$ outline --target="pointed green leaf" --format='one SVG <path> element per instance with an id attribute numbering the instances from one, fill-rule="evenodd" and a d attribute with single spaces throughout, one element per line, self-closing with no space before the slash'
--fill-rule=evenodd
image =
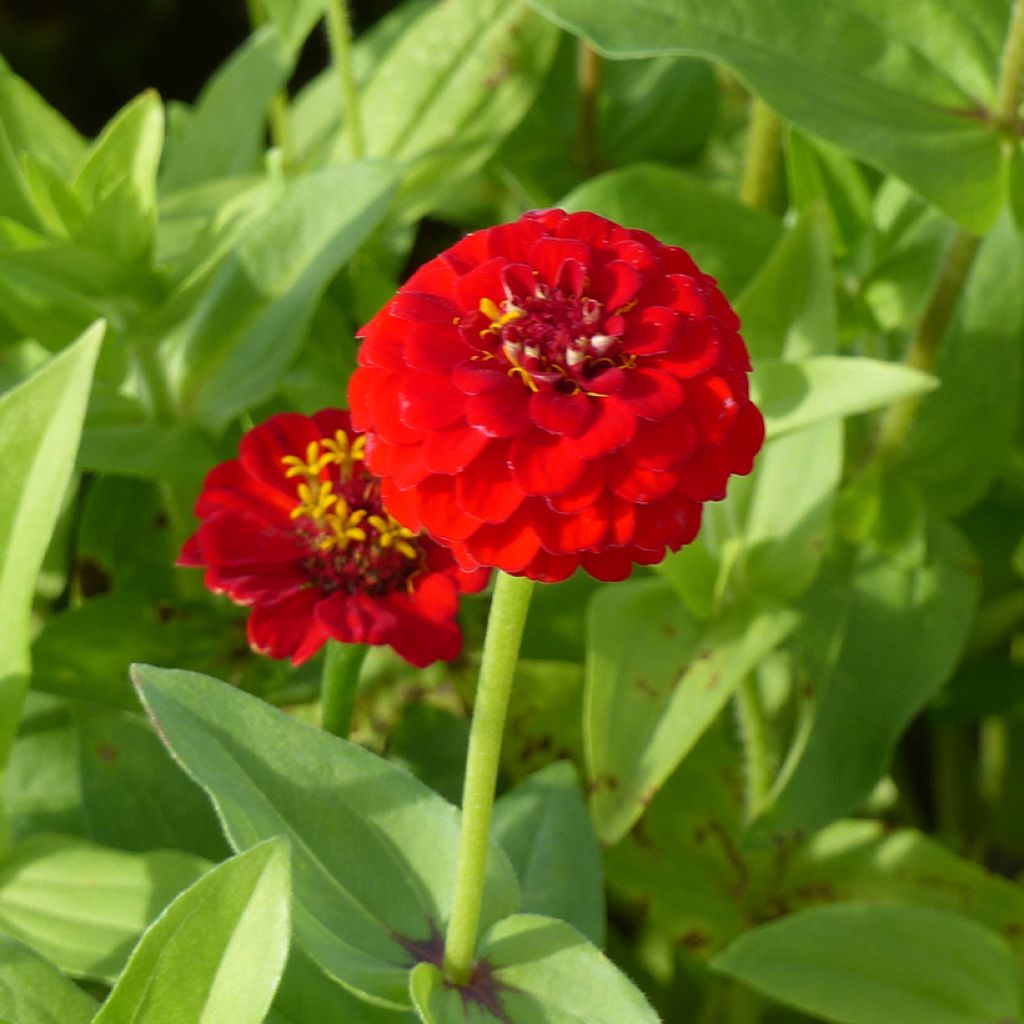
<path id="1" fill-rule="evenodd" d="M 515 915 L 497 923 L 484 938 L 480 954 L 488 969 L 483 980 L 472 989 L 460 990 L 448 986 L 437 966 L 421 962 L 410 975 L 410 989 L 422 1024 L 482 1024 L 495 1019 L 507 1024 L 658 1024 L 659 1018 L 637 987 L 594 946 L 565 922 L 535 915 Z"/>
<path id="2" fill-rule="evenodd" d="M 767 4 L 752 0 L 630 0 L 598 5 L 586 0 L 530 0 L 538 9 L 592 42 L 600 51 L 617 58 L 691 53 L 727 64 L 784 118 L 873 165 L 898 176 L 970 230 L 981 233 L 991 226 L 1002 204 L 1001 143 L 988 112 L 994 106 L 1002 37 L 1006 26 L 1005 8 L 995 4 L 980 12 L 973 4 L 958 8 L 940 0 L 915 0 L 894 6 L 881 0 L 788 0 L 783 4 Z"/>
<path id="3" fill-rule="evenodd" d="M 649 231 L 663 242 L 686 248 L 704 272 L 715 277 L 724 293 L 732 299 L 752 279 L 781 236 L 781 224 L 766 215 L 754 211 L 695 176 L 662 166 L 640 164 L 609 172 L 586 182 L 558 203 L 568 211 L 589 210 L 628 226 Z"/>
<path id="4" fill-rule="evenodd" d="M 714 719 L 746 674 L 796 626 L 799 617 L 789 609 L 738 607 L 710 624 L 701 623 L 684 608 L 669 585 L 661 581 L 642 581 L 599 590 L 588 610 L 587 686 L 584 716 L 588 769 L 596 829 L 605 845 L 618 841 L 641 815 L 645 806 Z"/>
<path id="5" fill-rule="evenodd" d="M 234 848 L 243 850 L 269 836 L 284 834 L 291 838 L 295 868 L 295 927 L 297 940 L 311 957 L 334 978 L 383 1005 L 407 1007 L 407 972 L 419 955 L 411 949 L 434 950 L 449 916 L 459 824 L 458 811 L 404 771 L 355 745 L 290 719 L 274 708 L 223 683 L 193 673 L 137 666 L 134 671 L 140 695 L 166 744 L 189 773 L 210 793 Z M 483 910 L 484 926 L 516 910 L 518 895 L 513 871 L 496 843 L 492 847 Z"/>
<path id="6" fill-rule="evenodd" d="M 326 0 L 260 0 L 261 6 L 265 8 L 268 14 L 275 24 L 281 37 L 289 48 L 297 50 L 323 15 L 326 5 Z"/>
<path id="7" fill-rule="evenodd" d="M 96 1003 L 52 964 L 10 936 L 0 935 L 0 1014 L 16 1024 L 90 1024 L 96 1011 Z"/>
<path id="8" fill-rule="evenodd" d="M 172 850 L 130 855 L 82 840 L 44 834 L 25 841 L 0 868 L 0 928 L 34 948 L 69 973 L 111 981 L 116 977 L 140 933 L 168 902 L 207 868 L 206 860 Z"/>
<path id="9" fill-rule="evenodd" d="M 886 406 L 902 398 L 925 393 L 935 388 L 938 382 L 932 375 L 906 365 L 861 357 L 819 356 L 795 362 L 760 361 L 751 382 L 751 396 L 764 413 L 768 437 L 774 437 L 823 421 L 850 416 Z"/>
<path id="10" fill-rule="evenodd" d="M 27 682 L 29 638 L 29 614 L 37 575 L 57 518 L 74 462 L 93 371 L 105 327 L 100 323 L 93 326 L 71 347 L 0 398 L 0 466 L 4 466 L 3 489 L 0 502 L 0 608 L 4 608 L 4 625 L 0 640 L 0 765 L 6 761 L 15 732 Z"/>
<path id="11" fill-rule="evenodd" d="M 281 837 L 266 841 L 214 868 L 178 897 L 150 927 L 141 940 L 93 1024 L 253 1024 L 262 1024 L 284 969 L 289 943 L 289 861 L 287 840 Z"/>
<path id="12" fill-rule="evenodd" d="M 605 918 L 601 855 L 577 772 L 571 762 L 561 761 L 549 765 L 503 795 L 494 806 L 493 833 L 516 869 L 520 885 L 522 911 L 565 920 L 599 947 L 604 944 Z"/>
<path id="13" fill-rule="evenodd" d="M 1021 1001 L 1017 966 L 1007 944 L 995 933 L 959 915 L 931 909 L 851 903 L 809 909 L 746 932 L 712 961 L 713 968 L 752 986 L 777 1001 L 838 1024 L 991 1024 L 1019 1020 Z"/>

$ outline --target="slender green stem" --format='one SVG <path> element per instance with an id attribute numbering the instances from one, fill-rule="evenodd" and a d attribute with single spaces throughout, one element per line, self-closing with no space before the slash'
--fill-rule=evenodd
<path id="1" fill-rule="evenodd" d="M 494 794 L 507 709 L 523 630 L 533 586 L 532 581 L 497 573 L 484 646 L 471 729 L 462 804 L 462 821 L 452 911 L 447 932 L 444 957 L 444 972 L 451 984 L 466 984 L 472 972 L 483 893 Z"/>
<path id="2" fill-rule="evenodd" d="M 749 133 L 745 152 L 740 194 L 741 201 L 754 209 L 767 212 L 772 209 L 776 191 L 781 143 L 781 128 L 779 118 L 764 101 L 755 97 L 751 104 Z"/>
<path id="3" fill-rule="evenodd" d="M 358 95 L 352 61 L 352 32 L 346 0 L 328 0 L 326 11 L 328 36 L 332 57 L 332 63 L 339 82 L 343 109 L 348 132 L 352 157 L 357 160 L 362 159 L 366 154 L 365 139 Z"/>
<path id="4" fill-rule="evenodd" d="M 366 644 L 346 644 L 329 638 L 326 646 L 321 688 L 322 726 L 324 730 L 342 737 L 349 735 L 360 673 L 368 649 Z"/>
<path id="5" fill-rule="evenodd" d="M 907 365 L 930 372 L 935 370 L 941 345 L 951 322 L 958 301 L 961 295 L 980 242 L 978 237 L 958 229 L 951 242 L 929 302 L 913 338 L 906 359 Z M 883 419 L 879 434 L 878 449 L 883 456 L 891 456 L 899 450 L 907 439 L 922 399 L 918 394 L 894 403 Z"/>
<path id="6" fill-rule="evenodd" d="M 291 127 L 287 91 L 281 90 L 271 100 L 268 110 L 268 120 L 271 140 L 274 146 L 280 149 L 285 166 L 290 164 L 293 151 Z M 267 16 L 258 0 L 247 0 L 247 5 L 250 24 L 255 30 L 267 22 Z"/>
<path id="7" fill-rule="evenodd" d="M 996 123 L 1006 131 L 1015 134 L 1018 126 L 1018 115 L 1021 99 L 1022 75 L 1024 75 L 1024 0 L 1016 0 L 1010 22 L 1002 56 L 995 117 Z"/>
<path id="8" fill-rule="evenodd" d="M 736 981 L 730 988 L 728 994 L 728 1024 L 757 1024 L 761 1019 L 764 1006 L 764 1000 L 758 993 Z"/>
<path id="9" fill-rule="evenodd" d="M 747 812 L 749 817 L 755 816 L 765 802 L 773 781 L 773 759 L 770 727 L 763 706 L 756 676 L 751 674 L 744 679 L 736 693 L 736 709 L 744 746 L 747 790 Z"/>
<path id="10" fill-rule="evenodd" d="M 602 64 L 601 58 L 588 43 L 581 39 L 578 44 L 577 67 L 578 101 L 578 142 L 581 164 L 588 177 L 599 173 L 603 165 L 598 137 L 597 122 L 597 104 L 600 91 Z"/>
<path id="11" fill-rule="evenodd" d="M 962 727 L 937 725 L 931 729 L 933 760 L 932 774 L 933 782 L 933 796 L 937 829 L 942 836 L 966 843 L 967 815 L 964 787 L 965 780 L 969 778 L 974 759 L 970 750 L 966 731 Z"/>
<path id="12" fill-rule="evenodd" d="M 169 387 L 156 341 L 149 338 L 142 338 L 134 347 L 136 365 L 144 386 L 151 416 L 156 423 L 171 424 L 178 418 L 173 397 Z"/>
<path id="13" fill-rule="evenodd" d="M 998 811 L 1004 795 L 1009 763 L 1009 742 L 1010 736 L 1008 722 L 1004 716 L 990 715 L 982 719 L 980 726 L 979 741 L 979 790 L 986 809 L 986 826 L 990 827 Z"/>

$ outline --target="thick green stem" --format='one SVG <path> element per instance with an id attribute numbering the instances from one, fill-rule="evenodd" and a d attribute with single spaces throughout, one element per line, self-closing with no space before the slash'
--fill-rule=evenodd
<path id="1" fill-rule="evenodd" d="M 344 738 L 349 735 L 360 673 L 368 649 L 366 644 L 345 644 L 330 638 L 326 646 L 321 688 L 321 720 L 323 729 Z"/>
<path id="2" fill-rule="evenodd" d="M 447 932 L 444 957 L 444 973 L 449 982 L 461 985 L 469 980 L 473 967 L 482 901 L 494 794 L 507 709 L 523 630 L 533 586 L 532 581 L 497 573 L 484 645 L 471 729 L 462 804 L 462 821 L 452 911 Z"/>
<path id="3" fill-rule="evenodd" d="M 577 71 L 578 95 L 578 140 L 580 159 L 584 172 L 589 176 L 599 173 L 603 165 L 598 138 L 597 121 L 597 104 L 600 88 L 602 63 L 601 59 L 591 46 L 581 39 L 578 44 Z"/>
<path id="4" fill-rule="evenodd" d="M 961 295 L 980 242 L 978 237 L 959 230 L 954 236 L 947 251 L 935 288 L 912 341 L 906 359 L 907 365 L 929 372 L 935 371 L 941 345 L 951 322 L 958 301 Z M 903 445 L 909 434 L 922 399 L 919 394 L 894 403 L 883 419 L 879 434 L 878 449 L 882 457 L 894 455 Z"/>
<path id="5" fill-rule="evenodd" d="M 995 117 L 996 123 L 1007 132 L 1016 134 L 1018 126 L 1018 114 L 1021 98 L 1022 75 L 1024 75 L 1024 0 L 1016 0 L 1010 22 L 1002 56 Z"/>
<path id="6" fill-rule="evenodd" d="M 289 165 L 292 155 L 292 139 L 287 92 L 282 90 L 272 98 L 268 110 L 268 119 L 271 140 L 274 146 L 280 149 L 285 166 Z M 258 0 L 246 0 L 251 25 L 255 30 L 267 22 L 267 17 Z"/>
<path id="7" fill-rule="evenodd" d="M 743 681 L 736 694 L 736 709 L 744 746 L 746 771 L 747 809 L 748 816 L 754 817 L 763 805 L 770 791 L 773 779 L 771 732 L 763 706 L 756 676 L 748 675 Z"/>
<path id="8" fill-rule="evenodd" d="M 352 61 L 352 32 L 346 0 L 329 0 L 326 9 L 327 30 L 333 66 L 338 79 L 352 158 L 358 160 L 366 155 L 365 139 L 358 95 Z"/>
<path id="9" fill-rule="evenodd" d="M 755 97 L 751 104 L 749 133 L 745 152 L 740 197 L 742 202 L 754 209 L 767 212 L 771 210 L 776 192 L 779 161 L 781 146 L 781 129 L 778 117 L 765 102 Z"/>

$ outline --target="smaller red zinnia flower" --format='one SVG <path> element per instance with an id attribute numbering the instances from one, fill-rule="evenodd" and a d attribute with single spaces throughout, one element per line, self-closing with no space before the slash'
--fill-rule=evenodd
<path id="1" fill-rule="evenodd" d="M 653 564 L 695 538 L 705 502 L 723 499 L 730 475 L 748 473 L 765 436 L 762 416 L 749 399 L 747 375 L 751 368 L 737 317 L 711 277 L 701 272 L 685 251 L 590 213 L 547 210 L 469 235 L 419 269 L 360 333 L 364 338 L 348 390 L 355 425 L 367 435 L 367 456 L 396 519 L 449 545 L 461 566 L 488 566 L 549 583 L 563 579 L 579 567 L 601 580 L 623 579 L 636 564 Z"/>
<path id="2" fill-rule="evenodd" d="M 389 644 L 408 662 L 420 667 L 458 655 L 462 640 L 456 620 L 458 594 L 482 589 L 488 573 L 461 571 L 448 550 L 400 525 L 383 507 L 378 480 L 365 469 L 363 436 L 353 432 L 348 412 L 329 408 L 310 417 L 289 413 L 277 415 L 249 431 L 241 440 L 240 457 L 221 463 L 209 472 L 194 511 L 203 522 L 185 545 L 177 564 L 205 568 L 205 585 L 253 609 L 248 622 L 248 641 L 257 652 L 301 664 L 331 638 L 348 643 Z"/>

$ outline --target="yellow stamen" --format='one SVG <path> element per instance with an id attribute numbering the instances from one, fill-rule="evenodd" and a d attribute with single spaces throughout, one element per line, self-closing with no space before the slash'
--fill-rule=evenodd
<path id="1" fill-rule="evenodd" d="M 506 324 L 525 316 L 525 311 L 512 304 L 507 300 L 503 303 L 504 311 L 492 300 L 488 298 L 482 298 L 479 304 L 479 311 L 493 322 L 480 333 L 480 337 L 493 333 L 498 333 Z"/>

